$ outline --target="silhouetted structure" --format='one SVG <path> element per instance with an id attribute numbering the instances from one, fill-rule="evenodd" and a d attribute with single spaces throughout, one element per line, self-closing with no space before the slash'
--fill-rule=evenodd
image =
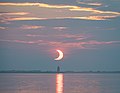
<path id="1" fill-rule="evenodd" d="M 60 67 L 58 65 L 57 70 L 58 74 L 60 71 Z"/>

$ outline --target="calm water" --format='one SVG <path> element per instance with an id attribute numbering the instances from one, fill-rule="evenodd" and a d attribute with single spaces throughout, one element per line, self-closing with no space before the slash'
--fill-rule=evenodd
<path id="1" fill-rule="evenodd" d="M 18 74 L 9 74 L 1 73 L 0 76 L 0 93 L 120 93 L 120 74 L 85 74 Z"/>

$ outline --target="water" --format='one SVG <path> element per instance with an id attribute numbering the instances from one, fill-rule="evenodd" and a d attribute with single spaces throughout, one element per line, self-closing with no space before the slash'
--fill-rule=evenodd
<path id="1" fill-rule="evenodd" d="M 24 74 L 17 73 L 19 74 L 13 73 L 14 74 L 8 73 L 1 73 L 0 76 L 0 93 L 120 93 L 120 74 L 93 74 L 89 73 L 83 74 L 39 74 L 41 73 L 36 74 L 28 73 L 29 74 L 23 73 Z"/>

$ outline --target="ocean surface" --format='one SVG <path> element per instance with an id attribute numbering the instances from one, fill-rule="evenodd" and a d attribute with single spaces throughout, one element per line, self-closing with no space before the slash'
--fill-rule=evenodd
<path id="1" fill-rule="evenodd" d="M 52 74 L 30 73 L 0 73 L 0 93 L 120 93 L 120 74 L 115 73 L 84 73 L 62 74 Z"/>

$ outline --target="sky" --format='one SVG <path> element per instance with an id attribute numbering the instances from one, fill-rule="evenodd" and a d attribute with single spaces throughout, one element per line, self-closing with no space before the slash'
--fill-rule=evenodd
<path id="1" fill-rule="evenodd" d="M 120 71 L 120 5 L 120 0 L 15 0 L 0 0 L 0 70 L 32 70 L 51 71 L 55 71 L 58 65 L 62 71 L 88 71 L 92 70 L 93 71 Z M 54 60 L 58 55 L 56 49 L 60 49 L 64 54 L 64 58 L 58 61 Z"/>

